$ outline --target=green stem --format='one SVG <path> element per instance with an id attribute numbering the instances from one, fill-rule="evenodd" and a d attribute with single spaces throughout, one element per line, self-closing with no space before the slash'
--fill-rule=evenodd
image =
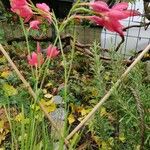
<path id="1" fill-rule="evenodd" d="M 23 21 L 23 20 L 24 19 L 20 18 L 21 25 L 23 30 L 23 32 L 25 36 L 27 46 L 28 54 L 29 56 L 30 54 L 30 50 L 28 37 L 29 33 L 28 35 L 28 31 L 26 31 Z"/>
<path id="2" fill-rule="evenodd" d="M 50 63 L 50 59 L 49 58 L 46 64 L 46 65 L 43 76 L 40 86 L 40 88 L 41 90 L 46 76 L 47 75 L 47 71 Z"/>

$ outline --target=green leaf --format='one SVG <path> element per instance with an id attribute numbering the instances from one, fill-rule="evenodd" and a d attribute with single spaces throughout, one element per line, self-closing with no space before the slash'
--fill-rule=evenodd
<path id="1" fill-rule="evenodd" d="M 13 96 L 17 94 L 18 94 L 18 93 L 17 89 L 16 89 L 12 86 L 6 83 L 4 85 L 3 83 L 3 88 L 2 88 L 7 96 Z"/>

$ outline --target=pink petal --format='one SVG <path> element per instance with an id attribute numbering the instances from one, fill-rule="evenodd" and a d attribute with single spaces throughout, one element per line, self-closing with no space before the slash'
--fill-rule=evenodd
<path id="1" fill-rule="evenodd" d="M 105 27 L 106 29 L 112 32 L 117 32 L 120 36 L 124 36 L 123 31 L 123 29 L 122 31 L 123 27 L 117 19 L 107 17 L 107 16 L 103 18 L 101 18 L 97 16 L 88 16 L 85 18 L 89 19 L 98 25 Z"/>
<path id="2" fill-rule="evenodd" d="M 108 12 L 104 14 L 110 18 L 113 18 L 118 20 L 125 19 L 129 17 L 129 14 L 127 13 L 125 13 L 125 11 L 114 10 L 112 9 Z"/>
<path id="3" fill-rule="evenodd" d="M 102 12 L 109 11 L 109 7 L 108 7 L 107 3 L 101 1 L 97 1 L 95 2 L 90 2 L 90 5 L 94 11 L 98 12 Z"/>
<path id="4" fill-rule="evenodd" d="M 43 3 L 38 3 L 37 2 L 36 7 L 45 12 L 49 12 L 50 10 L 49 6 L 47 4 Z"/>
<path id="5" fill-rule="evenodd" d="M 49 45 L 47 49 L 47 56 L 48 58 L 52 58 L 56 57 L 59 53 L 58 49 L 56 49 L 58 48 L 52 45 Z"/>
<path id="6" fill-rule="evenodd" d="M 123 12 L 127 15 L 128 15 L 128 17 L 134 16 L 138 16 L 142 14 L 136 10 L 127 10 Z"/>
<path id="7" fill-rule="evenodd" d="M 13 6 L 13 8 L 25 5 L 27 5 L 27 1 L 25 0 L 10 0 L 10 4 L 12 8 Z"/>
<path id="8" fill-rule="evenodd" d="M 117 10 L 126 10 L 128 7 L 128 3 L 126 2 L 122 2 L 120 3 L 119 3 L 113 6 L 112 9 Z"/>
<path id="9" fill-rule="evenodd" d="M 29 21 L 30 19 L 33 15 L 32 9 L 28 6 L 28 4 L 26 0 L 11 0 L 11 4 L 10 2 L 11 6 L 11 10 L 15 13 L 19 15 L 21 17 L 25 19 L 25 22 Z"/>
<path id="10" fill-rule="evenodd" d="M 96 24 L 102 26 L 104 26 L 104 19 L 100 18 L 102 17 L 94 16 L 86 16 L 86 18 L 90 20 Z"/>
<path id="11" fill-rule="evenodd" d="M 30 55 L 28 55 L 27 58 L 29 64 L 32 65 L 32 60 Z"/>
<path id="12" fill-rule="evenodd" d="M 109 20 L 105 21 L 104 26 L 104 27 L 110 31 L 115 32 L 117 32 L 120 36 L 124 36 L 123 31 L 123 25 L 121 25 L 121 23 L 119 21 L 112 18 L 110 19 L 109 17 Z"/>
<path id="13" fill-rule="evenodd" d="M 32 61 L 35 66 L 38 62 L 37 54 L 34 52 L 32 54 Z"/>
<path id="14" fill-rule="evenodd" d="M 40 22 L 39 20 L 34 20 L 30 22 L 30 28 L 35 29 L 33 30 L 38 30 L 39 28 L 39 26 L 37 26 L 41 23 Z"/>

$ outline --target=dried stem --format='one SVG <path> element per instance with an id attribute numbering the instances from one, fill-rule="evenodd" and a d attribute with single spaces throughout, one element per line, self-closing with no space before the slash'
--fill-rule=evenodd
<path id="1" fill-rule="evenodd" d="M 0 45 L 0 50 L 6 58 L 12 67 L 15 71 L 18 76 L 25 86 L 25 88 L 27 88 L 31 96 L 35 99 L 36 99 L 36 95 L 34 91 L 33 90 L 30 85 L 23 76 L 18 69 L 9 56 L 1 44 Z M 60 132 L 56 125 L 51 118 L 49 114 L 45 109 L 43 105 L 39 102 L 38 103 L 38 104 L 45 115 L 48 119 L 49 121 L 58 133 L 60 133 Z M 66 139 L 65 142 L 67 144 L 69 143 Z"/>
<path id="2" fill-rule="evenodd" d="M 150 48 L 150 43 L 141 53 L 134 61 L 126 70 L 121 76 L 119 80 L 118 78 L 118 80 L 112 87 L 99 102 L 92 110 L 81 122 L 66 138 L 66 140 L 68 140 L 72 138 L 74 134 L 80 130 L 87 121 L 89 121 L 89 120 L 95 113 L 99 108 L 99 107 L 103 105 L 103 104 L 110 96 L 116 89 L 120 84 L 123 80 L 129 73 L 133 68 L 142 58 L 149 50 Z"/>

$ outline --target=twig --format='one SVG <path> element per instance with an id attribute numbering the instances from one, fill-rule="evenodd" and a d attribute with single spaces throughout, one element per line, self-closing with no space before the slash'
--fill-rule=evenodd
<path id="1" fill-rule="evenodd" d="M 150 44 L 149 44 L 134 61 L 126 70 L 121 76 L 119 80 L 118 78 L 118 80 L 105 95 L 99 102 L 92 110 L 81 122 L 66 138 L 66 140 L 68 140 L 72 138 L 74 134 L 80 130 L 83 126 L 95 113 L 99 108 L 99 107 L 103 105 L 103 104 L 110 96 L 116 89 L 120 84 L 123 80 L 129 73 L 137 63 L 141 60 L 144 55 L 145 54 L 149 51 L 150 47 Z"/>
<path id="2" fill-rule="evenodd" d="M 34 41 L 45 42 L 49 41 L 52 42 L 52 37 L 44 37 L 38 38 L 31 36 L 29 36 L 28 39 L 30 41 Z M 12 42 L 16 41 L 17 42 L 21 42 L 25 41 L 25 37 L 20 37 L 16 38 L 12 38 L 7 40 L 7 43 L 11 45 L 12 43 Z"/>
<path id="3" fill-rule="evenodd" d="M 120 47 L 124 42 L 125 41 L 124 37 L 125 36 L 121 37 L 121 41 L 120 42 L 115 49 L 116 53 L 118 51 Z"/>
<path id="4" fill-rule="evenodd" d="M 131 87 L 128 88 L 131 90 L 131 91 L 135 99 L 136 103 L 140 118 L 140 125 L 139 123 L 140 128 L 141 140 L 140 150 L 143 150 L 144 149 L 143 145 L 144 147 L 144 142 L 145 138 L 144 135 L 145 131 L 144 116 L 144 111 L 143 107 L 141 103 L 140 97 L 138 93 L 138 91 Z"/>
<path id="5" fill-rule="evenodd" d="M 150 22 L 146 23 L 142 23 L 141 25 L 133 25 L 123 28 L 123 31 L 127 31 L 125 30 L 135 27 L 144 27 L 150 25 Z"/>
<path id="6" fill-rule="evenodd" d="M 28 82 L 27 82 L 18 69 L 11 59 L 7 53 L 4 49 L 2 45 L 0 43 L 0 50 L 6 58 L 12 67 L 15 71 L 18 76 L 25 86 L 25 88 L 27 88 L 31 96 L 35 99 L 36 99 L 36 95 Z M 41 102 L 38 102 L 38 104 L 45 115 L 48 119 L 49 121 L 58 133 L 60 133 L 60 132 L 56 125 L 53 121 L 48 113 L 45 109 L 43 105 L 42 106 Z M 65 142 L 67 144 L 69 143 L 66 139 Z"/>

